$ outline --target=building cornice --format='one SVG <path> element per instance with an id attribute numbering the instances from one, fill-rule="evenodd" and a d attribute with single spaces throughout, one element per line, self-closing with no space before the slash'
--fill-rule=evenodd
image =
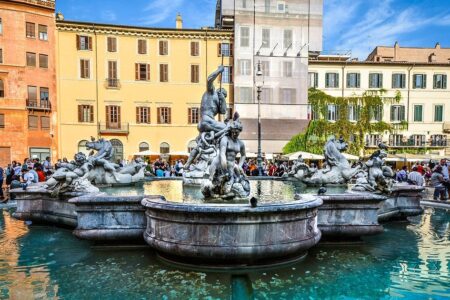
<path id="1" fill-rule="evenodd" d="M 58 31 L 74 32 L 89 33 L 93 34 L 93 33 L 109 35 L 116 35 L 133 36 L 155 38 L 172 38 L 189 39 L 204 38 L 206 37 L 213 40 L 232 40 L 234 35 L 232 30 L 204 29 L 181 29 L 159 28 L 140 27 L 123 25 L 91 23 L 74 21 L 65 21 L 57 20 L 56 25 Z"/>
<path id="2" fill-rule="evenodd" d="M 361 61 L 331 61 L 309 60 L 309 66 L 316 65 L 325 65 L 348 66 L 382 66 L 386 67 L 390 66 L 395 67 L 401 66 L 406 67 L 410 66 L 415 67 L 450 67 L 450 63 L 444 64 L 446 63 L 432 63 L 416 62 L 418 63 L 410 62 L 383 62 Z"/>
<path id="3" fill-rule="evenodd" d="M 54 11 L 55 9 L 55 0 L 0 0 L 0 2 L 6 2 L 20 4 L 30 6 L 37 7 Z"/>

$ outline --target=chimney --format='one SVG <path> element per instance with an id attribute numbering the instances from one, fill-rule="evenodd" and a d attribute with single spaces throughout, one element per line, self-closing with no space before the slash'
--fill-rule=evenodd
<path id="1" fill-rule="evenodd" d="M 394 57 L 393 61 L 397 61 L 398 59 L 398 51 L 400 47 L 398 41 L 396 41 L 394 47 Z"/>
<path id="2" fill-rule="evenodd" d="M 183 27 L 183 21 L 181 16 L 180 13 L 178 13 L 176 19 L 176 29 L 182 29 Z"/>

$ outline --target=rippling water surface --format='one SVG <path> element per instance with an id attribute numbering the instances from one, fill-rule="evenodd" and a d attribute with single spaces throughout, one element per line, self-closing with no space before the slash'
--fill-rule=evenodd
<path id="1" fill-rule="evenodd" d="M 96 247 L 87 242 L 77 240 L 69 230 L 51 227 L 37 226 L 28 227 L 21 221 L 14 220 L 9 210 L 0 210 L 0 299 L 213 299 L 229 299 L 233 292 L 231 288 L 231 275 L 226 273 L 211 273 L 183 271 L 159 262 L 150 249 L 131 250 L 123 251 L 119 249 Z M 450 211 L 427 209 L 423 216 L 411 218 L 409 222 L 388 223 L 383 234 L 365 239 L 362 243 L 321 245 L 310 251 L 305 260 L 282 269 L 250 272 L 249 276 L 255 299 L 450 299 Z"/>

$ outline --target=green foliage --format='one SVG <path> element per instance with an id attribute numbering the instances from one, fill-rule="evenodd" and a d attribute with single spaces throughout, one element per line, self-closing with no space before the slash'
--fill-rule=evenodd
<path id="1" fill-rule="evenodd" d="M 388 101 L 398 103 L 401 99 L 401 95 L 398 91 L 395 97 L 384 97 L 386 90 L 374 90 L 366 91 L 362 96 L 342 97 L 334 97 L 316 89 L 309 89 L 309 103 L 314 117 L 305 132 L 300 133 L 292 138 L 283 149 L 284 154 L 300 151 L 304 151 L 312 153 L 321 154 L 324 146 L 330 135 L 341 136 L 349 143 L 349 153 L 357 155 L 364 149 L 365 143 L 365 138 L 367 134 L 389 132 L 393 130 L 392 126 L 382 121 L 372 121 L 377 114 L 383 115 L 383 106 Z M 328 105 L 336 105 L 336 121 L 327 121 Z M 348 116 L 351 109 L 356 116 L 356 121 L 350 121 Z"/>

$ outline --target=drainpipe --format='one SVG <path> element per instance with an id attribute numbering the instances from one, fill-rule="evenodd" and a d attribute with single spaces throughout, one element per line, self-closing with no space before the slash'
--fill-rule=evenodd
<path id="1" fill-rule="evenodd" d="M 411 72 L 414 67 L 415 67 L 415 63 L 410 67 L 408 69 L 408 81 L 407 98 L 407 109 L 406 120 L 409 127 L 409 123 L 410 105 L 410 101 L 411 83 Z"/>
<path id="2" fill-rule="evenodd" d="M 344 98 L 345 92 L 345 82 L 346 84 L 345 75 L 345 71 L 347 63 L 346 61 L 345 63 L 342 67 L 342 98 Z"/>
<path id="3" fill-rule="evenodd" d="M 96 70 L 95 74 L 96 94 L 96 109 L 97 127 L 97 137 L 100 138 L 100 133 L 99 111 L 99 93 L 98 74 L 98 50 L 97 35 L 95 27 L 95 24 L 92 24 L 93 32 L 94 30 L 95 42 L 95 66 Z"/>

